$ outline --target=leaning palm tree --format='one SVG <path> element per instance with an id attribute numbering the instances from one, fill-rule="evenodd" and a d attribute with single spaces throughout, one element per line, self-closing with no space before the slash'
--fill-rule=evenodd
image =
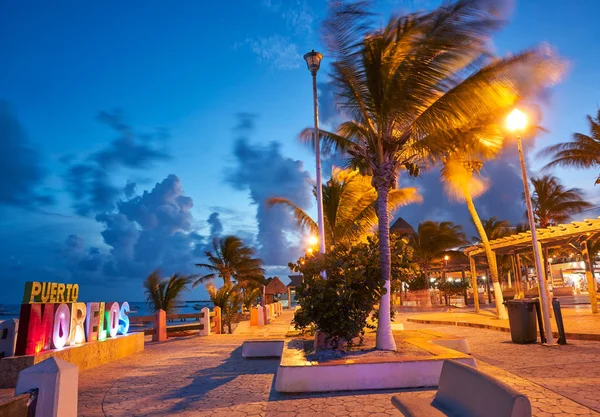
<path id="1" fill-rule="evenodd" d="M 556 144 L 543 149 L 541 153 L 546 156 L 550 155 L 554 159 L 545 167 L 564 166 L 579 168 L 600 168 L 600 108 L 595 119 L 588 115 L 587 117 L 590 127 L 590 135 L 579 133 L 574 133 L 572 141 Z M 595 184 L 600 184 L 600 174 L 596 179 Z"/>
<path id="2" fill-rule="evenodd" d="M 200 277 L 194 282 L 193 287 L 208 280 L 214 279 L 218 276 L 228 283 L 234 280 L 243 287 L 248 285 L 260 283 L 264 280 L 264 276 L 263 261 L 259 258 L 254 257 L 255 251 L 252 247 L 246 246 L 241 239 L 235 236 L 228 236 L 220 238 L 213 239 L 213 251 L 204 251 L 208 260 L 207 263 L 200 263 L 195 265 L 210 272 Z"/>
<path id="3" fill-rule="evenodd" d="M 472 220 L 478 232 L 480 242 L 484 248 L 494 289 L 494 294 L 497 316 L 501 319 L 507 319 L 508 317 L 506 309 L 503 303 L 503 297 L 500 284 L 497 259 L 495 254 L 491 247 L 489 240 L 493 238 L 488 234 L 484 225 L 479 216 L 474 204 L 474 199 L 481 195 L 486 191 L 488 183 L 486 179 L 480 175 L 480 170 L 482 163 L 478 160 L 465 157 L 465 153 L 458 153 L 445 160 L 441 173 L 444 181 L 446 192 L 453 198 L 459 200 L 463 200 L 466 204 Z M 496 226 L 493 224 L 488 224 L 488 226 Z"/>
<path id="4" fill-rule="evenodd" d="M 418 173 L 423 158 L 428 154 L 445 152 L 452 138 L 472 124 L 512 105 L 520 98 L 545 84 L 545 80 L 556 75 L 554 63 L 544 51 L 534 50 L 498 60 L 492 59 L 489 49 L 491 34 L 500 24 L 484 1 L 465 0 L 443 6 L 429 13 L 410 14 L 393 18 L 382 29 L 372 30 L 366 2 L 349 3 L 339 2 L 332 7 L 332 13 L 325 23 L 325 39 L 332 59 L 332 76 L 339 108 L 351 119 L 341 124 L 335 133 L 322 131 L 320 138 L 313 138 L 312 129 L 305 130 L 301 136 L 306 140 L 323 140 L 323 150 L 334 149 L 349 154 L 353 165 L 372 175 L 372 183 L 377 193 L 377 208 L 380 249 L 381 271 L 386 290 L 381 299 L 376 344 L 378 349 L 396 350 L 389 319 L 390 301 L 390 254 L 388 202 L 390 190 L 396 188 L 399 170 L 404 166 L 412 174 Z"/>
<path id="5" fill-rule="evenodd" d="M 170 314 L 179 300 L 183 291 L 187 289 L 187 285 L 191 282 L 189 277 L 176 274 L 172 275 L 169 279 L 163 279 L 158 271 L 153 271 L 144 282 L 146 300 L 150 310 L 153 313 L 159 310 L 163 310 L 168 314 Z"/>
<path id="6" fill-rule="evenodd" d="M 322 185 L 325 239 L 328 246 L 340 243 L 350 243 L 362 240 L 376 228 L 377 224 L 376 204 L 377 194 L 371 183 L 372 177 L 361 175 L 358 170 L 350 169 L 341 169 L 333 167 L 331 179 Z M 317 223 L 302 209 L 290 200 L 285 198 L 273 197 L 268 200 L 269 205 L 283 205 L 291 209 L 299 227 L 312 233 L 316 234 L 318 229 Z M 405 188 L 390 191 L 387 210 L 392 213 L 401 207 L 422 200 L 415 188 Z"/>
<path id="7" fill-rule="evenodd" d="M 571 216 L 593 207 L 593 205 L 584 200 L 584 194 L 582 190 L 578 188 L 567 188 L 561 184 L 559 179 L 553 176 L 546 175 L 541 177 L 531 179 L 534 188 L 532 198 L 533 211 L 537 226 L 543 228 L 567 222 Z"/>

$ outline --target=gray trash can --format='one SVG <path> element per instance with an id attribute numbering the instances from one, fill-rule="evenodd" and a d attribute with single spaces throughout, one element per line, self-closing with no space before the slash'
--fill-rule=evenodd
<path id="1" fill-rule="evenodd" d="M 528 299 L 521 299 L 517 300 L 509 300 L 505 302 L 508 312 L 511 336 L 513 342 L 521 344 L 534 343 L 537 341 L 537 333 L 536 310 L 535 311 L 536 300 Z"/>

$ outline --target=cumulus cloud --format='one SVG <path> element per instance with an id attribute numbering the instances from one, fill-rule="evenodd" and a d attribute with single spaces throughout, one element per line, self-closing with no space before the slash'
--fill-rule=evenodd
<path id="1" fill-rule="evenodd" d="M 217 212 L 212 212 L 207 220 L 208 224 L 209 222 L 210 229 L 210 233 L 211 237 L 216 237 L 220 236 L 223 230 L 223 226 L 219 218 L 219 213 Z"/>
<path id="2" fill-rule="evenodd" d="M 63 159 L 68 165 L 65 181 L 67 190 L 73 199 L 73 205 L 77 213 L 81 215 L 86 215 L 113 210 L 115 201 L 122 195 L 131 196 L 135 188 L 135 184 L 128 183 L 125 189 L 116 186 L 112 183 L 110 175 L 120 169 L 130 169 L 134 170 L 145 169 L 151 166 L 156 162 L 169 159 L 169 155 L 164 148 L 165 143 L 169 136 L 168 131 L 162 127 L 151 133 L 136 133 L 133 128 L 126 123 L 121 112 L 100 112 L 96 119 L 118 135 L 100 151 L 93 153 L 82 161 L 74 162 L 72 158 Z"/>
<path id="3" fill-rule="evenodd" d="M 239 135 L 234 146 L 234 155 L 236 163 L 233 169 L 228 171 L 226 181 L 238 190 L 248 190 L 252 202 L 257 205 L 257 212 L 259 255 L 267 265 L 285 265 L 299 255 L 299 249 L 287 239 L 286 233 L 296 233 L 297 229 L 290 213 L 282 207 L 278 206 L 269 208 L 266 203 L 267 198 L 275 196 L 289 198 L 302 208 L 307 209 L 312 205 L 311 187 L 309 174 L 303 168 L 302 162 L 285 157 L 281 154 L 279 144 L 275 142 L 265 145 L 258 145 L 250 143 L 248 136 L 251 131 L 252 115 L 240 115 L 240 122 Z"/>
<path id="4" fill-rule="evenodd" d="M 0 164 L 2 171 L 0 178 L 0 205 L 8 205 L 24 207 L 36 207 L 52 202 L 52 198 L 40 192 L 39 188 L 46 174 L 42 164 L 42 158 L 30 142 L 25 130 L 16 118 L 7 103 L 0 101 L 0 144 L 2 148 L 0 155 Z"/>

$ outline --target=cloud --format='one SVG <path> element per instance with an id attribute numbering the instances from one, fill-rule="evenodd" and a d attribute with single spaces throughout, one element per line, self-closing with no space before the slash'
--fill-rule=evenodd
<path id="1" fill-rule="evenodd" d="M 117 202 L 114 210 L 97 214 L 95 218 L 104 228 L 101 235 L 109 250 L 104 252 L 95 247 L 87 249 L 82 238 L 76 235 L 70 235 L 63 244 L 60 252 L 72 274 L 87 277 L 87 281 L 107 277 L 113 280 L 141 280 L 157 267 L 166 274 L 193 272 L 193 264 L 198 261 L 199 247 L 203 247 L 206 239 L 196 232 L 192 213 L 193 203 L 192 199 L 184 194 L 180 179 L 173 174 L 156 184 L 152 190 Z"/>
<path id="2" fill-rule="evenodd" d="M 292 43 L 289 38 L 276 34 L 271 36 L 265 37 L 247 38 L 244 42 L 234 44 L 234 49 L 244 46 L 248 46 L 258 58 L 259 62 L 263 62 L 268 64 L 274 68 L 282 70 L 288 70 L 298 68 L 302 62 L 302 58 L 298 52 L 296 44 Z"/>
<path id="3" fill-rule="evenodd" d="M 248 115 L 240 115 L 240 123 L 239 136 L 234 145 L 234 156 L 237 164 L 226 174 L 226 181 L 238 190 L 248 190 L 252 202 L 257 205 L 257 212 L 259 255 L 267 265 L 285 265 L 296 258 L 300 254 L 299 250 L 287 237 L 287 233 L 296 233 L 297 229 L 294 221 L 290 213 L 282 207 L 269 208 L 266 203 L 267 198 L 275 196 L 289 198 L 302 208 L 307 209 L 312 205 L 312 199 L 310 179 L 308 172 L 304 170 L 301 161 L 282 156 L 279 144 L 275 142 L 265 145 L 250 144 L 248 137 L 252 129 L 250 121 L 254 120 Z"/>
<path id="4" fill-rule="evenodd" d="M 220 236 L 223 230 L 223 227 L 221 222 L 219 218 L 219 213 L 217 212 L 212 212 L 207 220 L 210 226 L 210 233 L 211 237 L 216 237 Z"/>
<path id="5" fill-rule="evenodd" d="M 120 111 L 108 112 L 100 111 L 97 120 L 117 133 L 116 137 L 102 149 L 81 161 L 74 162 L 72 157 L 62 159 L 68 166 L 65 176 L 66 188 L 73 200 L 73 206 L 78 214 L 83 215 L 93 214 L 113 210 L 116 199 L 123 195 L 130 198 L 135 188 L 135 183 L 128 183 L 125 188 L 115 186 L 111 180 L 111 175 L 121 169 L 141 170 L 150 167 L 156 162 L 171 158 L 163 147 L 170 136 L 166 129 L 160 128 L 150 133 L 135 133 L 134 129 L 125 122 L 123 115 Z"/>
<path id="6" fill-rule="evenodd" d="M 49 204 L 54 201 L 51 197 L 40 192 L 39 189 L 46 175 L 41 156 L 31 144 L 25 130 L 15 117 L 7 103 L 0 101 L 0 144 L 2 148 L 0 155 L 0 164 L 2 171 L 0 178 L 0 205 L 8 205 L 31 208 Z"/>

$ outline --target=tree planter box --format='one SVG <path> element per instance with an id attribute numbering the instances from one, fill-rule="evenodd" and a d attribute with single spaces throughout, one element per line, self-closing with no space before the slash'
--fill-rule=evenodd
<path id="1" fill-rule="evenodd" d="M 356 356 L 322 362 L 316 362 L 307 360 L 304 350 L 304 339 L 296 339 L 286 343 L 283 348 L 282 357 L 277 373 L 275 384 L 276 392 L 320 392 L 354 390 L 389 389 L 428 387 L 435 387 L 438 383 L 444 359 L 452 359 L 471 366 L 476 367 L 476 361 L 470 356 L 429 341 L 418 339 L 406 341 L 430 352 L 430 356 L 373 357 L 361 359 Z"/>

